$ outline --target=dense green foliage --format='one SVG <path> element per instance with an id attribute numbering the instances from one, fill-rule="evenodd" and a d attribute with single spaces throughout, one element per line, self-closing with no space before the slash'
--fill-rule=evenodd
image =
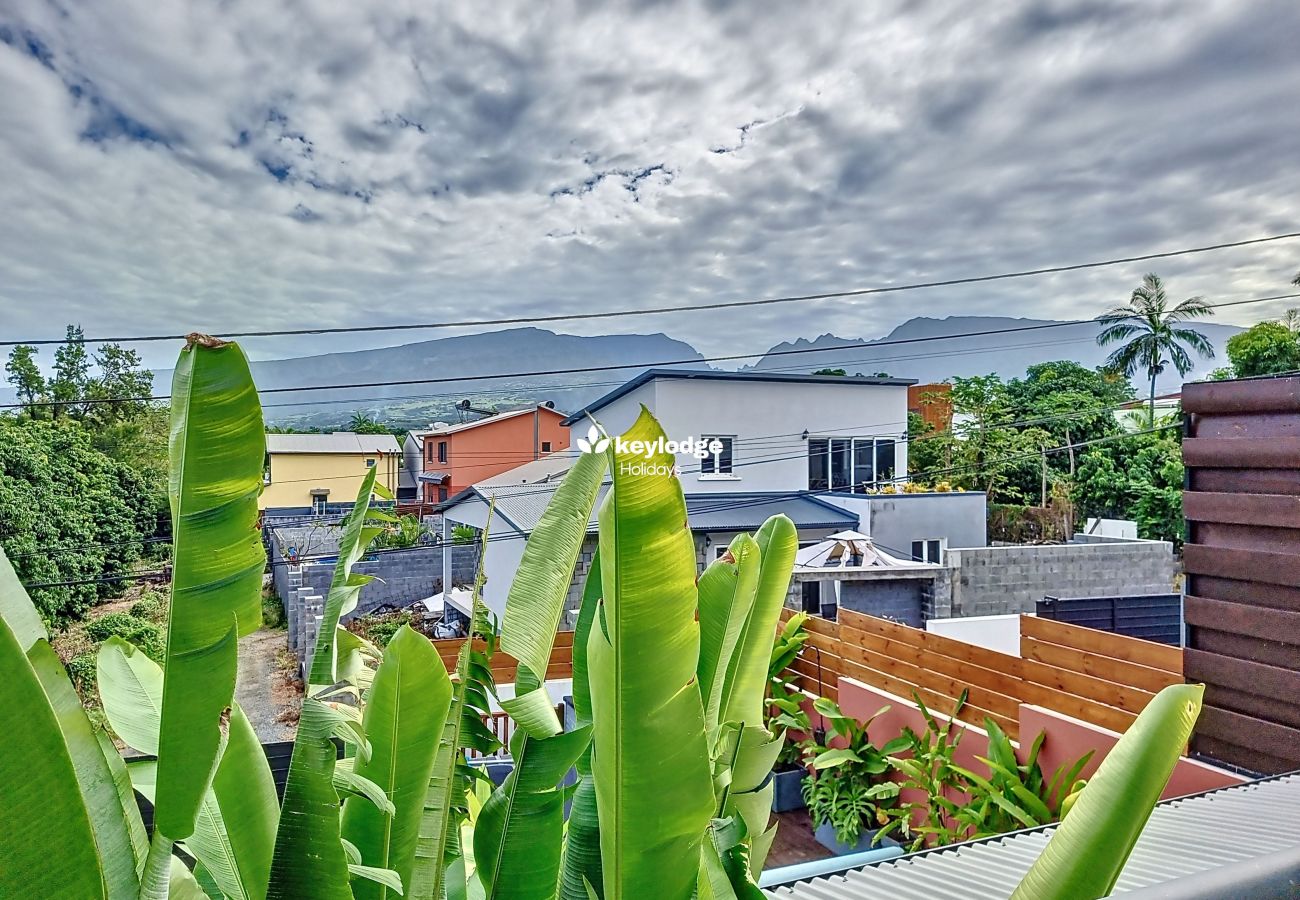
<path id="1" fill-rule="evenodd" d="M 132 571 L 149 546 L 142 541 L 158 533 L 161 501 L 155 487 L 135 469 L 95 449 L 91 435 L 76 421 L 36 421 L 0 419 L 0 541 L 24 583 L 83 582 L 32 590 L 33 597 L 45 620 L 55 624 L 75 619 L 96 602 L 119 594 L 123 583 L 113 580 Z"/>
<path id="2" fill-rule="evenodd" d="M 1230 377 L 1248 377 L 1300 371 L 1300 335 L 1284 324 L 1273 320 L 1260 323 L 1241 333 L 1232 336 L 1226 343 L 1226 351 L 1231 364 Z"/>

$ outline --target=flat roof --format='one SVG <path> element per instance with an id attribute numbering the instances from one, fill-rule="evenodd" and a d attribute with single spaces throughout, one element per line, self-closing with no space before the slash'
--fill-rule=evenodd
<path id="1" fill-rule="evenodd" d="M 892 378 L 859 376 L 837 376 L 785 373 L 771 373 L 758 371 L 738 372 L 710 370 L 651 368 L 564 419 L 561 424 L 567 426 L 579 421 L 587 414 L 604 407 L 649 382 L 658 379 L 738 381 L 828 384 L 834 385 L 910 386 L 917 384 L 917 379 Z"/>

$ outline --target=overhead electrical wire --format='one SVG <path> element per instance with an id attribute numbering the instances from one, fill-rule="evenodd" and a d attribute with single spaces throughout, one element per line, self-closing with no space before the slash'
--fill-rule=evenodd
<path id="1" fill-rule="evenodd" d="M 985 283 L 1116 266 L 1289 240 L 1300 237 L 1300 232 L 1290 232 L 1234 241 L 1085 262 L 902 284 L 742 300 L 643 308 L 630 308 L 582 313 L 562 313 L 539 316 L 525 316 L 443 322 L 226 332 L 215 336 L 231 339 L 246 338 L 432 330 L 467 327 L 532 324 L 563 321 L 594 320 L 687 312 L 708 311 L 841 299 L 926 289 Z M 186 339 L 184 334 L 146 335 L 82 338 L 80 343 L 136 343 Z M 0 346 L 63 344 L 65 339 L 34 339 L 25 341 L 0 340 Z"/>

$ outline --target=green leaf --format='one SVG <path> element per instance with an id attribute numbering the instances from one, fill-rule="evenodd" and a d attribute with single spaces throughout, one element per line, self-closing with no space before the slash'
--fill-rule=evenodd
<path id="1" fill-rule="evenodd" d="M 178 857 L 172 856 L 169 863 L 170 867 L 167 894 L 167 900 L 209 900 L 208 896 L 204 891 L 195 876 Z"/>
<path id="2" fill-rule="evenodd" d="M 392 891 L 400 897 L 403 893 L 403 882 L 398 872 L 390 869 L 353 863 L 348 863 L 349 874 L 355 879 L 359 879 L 360 883 L 354 883 L 354 891 L 359 897 L 368 895 L 364 888 L 371 887 L 383 892 Z M 358 892 L 357 888 L 364 889 Z"/>
<path id="3" fill-rule="evenodd" d="M 526 545 L 508 594 L 502 626 L 501 649 L 515 658 L 538 683 L 545 681 L 552 647 L 563 610 L 563 606 L 607 464 L 605 454 L 580 454 L 551 499 Z"/>
<path id="4" fill-rule="evenodd" d="M 541 739 L 517 730 L 512 753 L 516 767 L 480 810 L 474 833 L 474 854 L 481 883 L 489 900 L 550 900 L 556 896 L 559 883 L 563 829 L 564 792 L 556 786 L 588 746 L 593 728 L 589 726 Z"/>
<path id="5" fill-rule="evenodd" d="M 157 755 L 163 691 L 163 669 L 128 642 L 117 636 L 112 636 L 102 644 L 97 655 L 97 683 L 105 713 L 115 733 L 131 747 L 143 754 Z"/>
<path id="6" fill-rule="evenodd" d="M 6 619 L 0 619 L 0 678 L 6 715 L 22 725 L 7 730 L 5 753 L 0 754 L 0 812 L 0 855 L 0 897 L 45 897 L 108 898 L 109 890 L 97 856 L 95 837 L 71 757 L 53 708 Z M 39 839 L 34 839 L 31 830 L 18 825 L 39 822 Z"/>
<path id="7" fill-rule="evenodd" d="M 371 541 L 380 533 L 381 529 L 369 527 L 365 523 L 376 514 L 368 505 L 375 487 L 377 466 L 368 469 L 359 488 L 353 507 L 345 518 L 331 585 L 324 604 L 317 640 L 309 670 L 307 693 L 313 694 L 339 680 L 336 642 L 341 617 L 355 609 L 361 588 L 372 580 L 373 576 L 353 575 L 352 568 L 364 555 Z"/>
<path id="8" fill-rule="evenodd" d="M 33 603 L 5 555 L 0 548 L 0 615 L 10 626 L 58 721 L 89 817 L 110 897 L 132 898 L 140 891 L 137 873 L 147 855 L 148 840 L 122 758 L 105 734 L 92 724 L 59 659 L 48 642 L 48 634 Z"/>
<path id="9" fill-rule="evenodd" d="M 834 768 L 849 762 L 863 763 L 862 758 L 855 752 L 848 748 L 826 750 L 814 758 L 812 765 L 816 769 L 820 770 Z"/>
<path id="10" fill-rule="evenodd" d="M 669 474 L 631 474 L 644 469 L 622 468 L 616 463 L 644 461 L 646 470 L 670 472 L 675 459 L 664 452 L 647 459 L 629 454 L 614 458 L 612 489 L 599 510 L 603 628 L 592 628 L 587 648 L 595 731 L 592 762 L 597 794 L 605 897 L 653 897 L 688 900 L 696 889 L 697 867 L 682 861 L 698 860 L 704 835 L 715 805 L 703 706 L 695 681 L 700 639 L 696 620 L 695 551 L 679 483 Z M 645 409 L 625 438 L 653 443 L 665 434 Z M 765 674 L 768 646 L 761 657 Z"/>
<path id="11" fill-rule="evenodd" d="M 1111 750 L 1013 894 L 1012 900 L 1089 900 L 1109 895 L 1186 745 L 1201 708 L 1204 685 L 1173 685 L 1160 690 Z"/>
<path id="12" fill-rule="evenodd" d="M 589 900 L 589 896 L 602 897 L 603 885 L 595 788 L 591 767 L 591 749 L 590 744 L 576 762 L 578 781 L 573 797 L 566 828 L 560 896 L 565 900 Z M 587 578 L 573 640 L 573 701 L 575 713 L 575 726 L 579 728 L 592 724 L 592 716 L 587 663 L 587 645 L 601 596 L 600 564 L 598 551 L 593 557 Z"/>
<path id="13" fill-rule="evenodd" d="M 734 679 L 723 689 L 728 699 L 720 721 L 757 725 L 763 722 L 763 707 L 775 630 L 789 588 L 798 540 L 797 532 L 791 520 L 782 514 L 768 519 L 754 536 L 760 552 L 760 567 L 755 597 L 740 645 L 740 659 L 734 670 Z"/>
<path id="14" fill-rule="evenodd" d="M 714 743 L 728 699 L 726 687 L 735 687 L 742 657 L 739 651 L 755 602 L 761 566 L 759 549 L 755 539 L 742 533 L 732 541 L 727 555 L 712 562 L 698 580 L 700 649 L 697 673 L 710 739 Z"/>
<path id="15" fill-rule="evenodd" d="M 213 776 L 222 743 L 222 720 L 234 697 L 238 636 L 256 630 L 261 624 L 260 590 L 266 555 L 256 526 L 266 444 L 261 409 L 245 356 L 238 346 L 192 334 L 176 365 L 171 393 L 170 466 L 169 491 L 172 515 L 173 577 L 159 742 L 158 792 L 155 813 L 155 839 L 186 839 L 193 833 L 199 806 Z"/>
<path id="16" fill-rule="evenodd" d="M 366 699 L 364 729 L 373 749 L 369 762 L 357 762 L 355 772 L 376 783 L 393 803 L 394 815 L 385 815 L 373 804 L 352 796 L 345 801 L 341 835 L 353 844 L 367 864 L 393 871 L 409 884 L 426 793 L 438 745 L 446 721 L 452 692 L 450 680 L 436 649 L 427 638 L 403 624 L 389 642 Z M 385 898 L 389 888 L 375 881 L 354 883 L 353 892 L 357 898 Z"/>

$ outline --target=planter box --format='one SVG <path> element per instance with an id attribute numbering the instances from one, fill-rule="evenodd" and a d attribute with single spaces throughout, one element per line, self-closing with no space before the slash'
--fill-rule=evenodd
<path id="1" fill-rule="evenodd" d="M 815 834 L 817 841 L 831 851 L 834 855 L 839 856 L 866 851 L 883 847 L 898 847 L 899 843 L 888 836 L 876 843 L 872 843 L 877 830 L 865 830 L 860 833 L 860 837 L 856 845 L 847 845 L 839 842 L 836 838 L 834 827 L 829 822 L 816 827 Z"/>
<path id="2" fill-rule="evenodd" d="M 778 770 L 773 772 L 773 783 L 774 787 L 772 808 L 773 812 L 778 813 L 802 809 L 806 806 L 802 793 L 802 784 L 807 775 L 806 769 L 798 768 L 785 770 Z"/>

